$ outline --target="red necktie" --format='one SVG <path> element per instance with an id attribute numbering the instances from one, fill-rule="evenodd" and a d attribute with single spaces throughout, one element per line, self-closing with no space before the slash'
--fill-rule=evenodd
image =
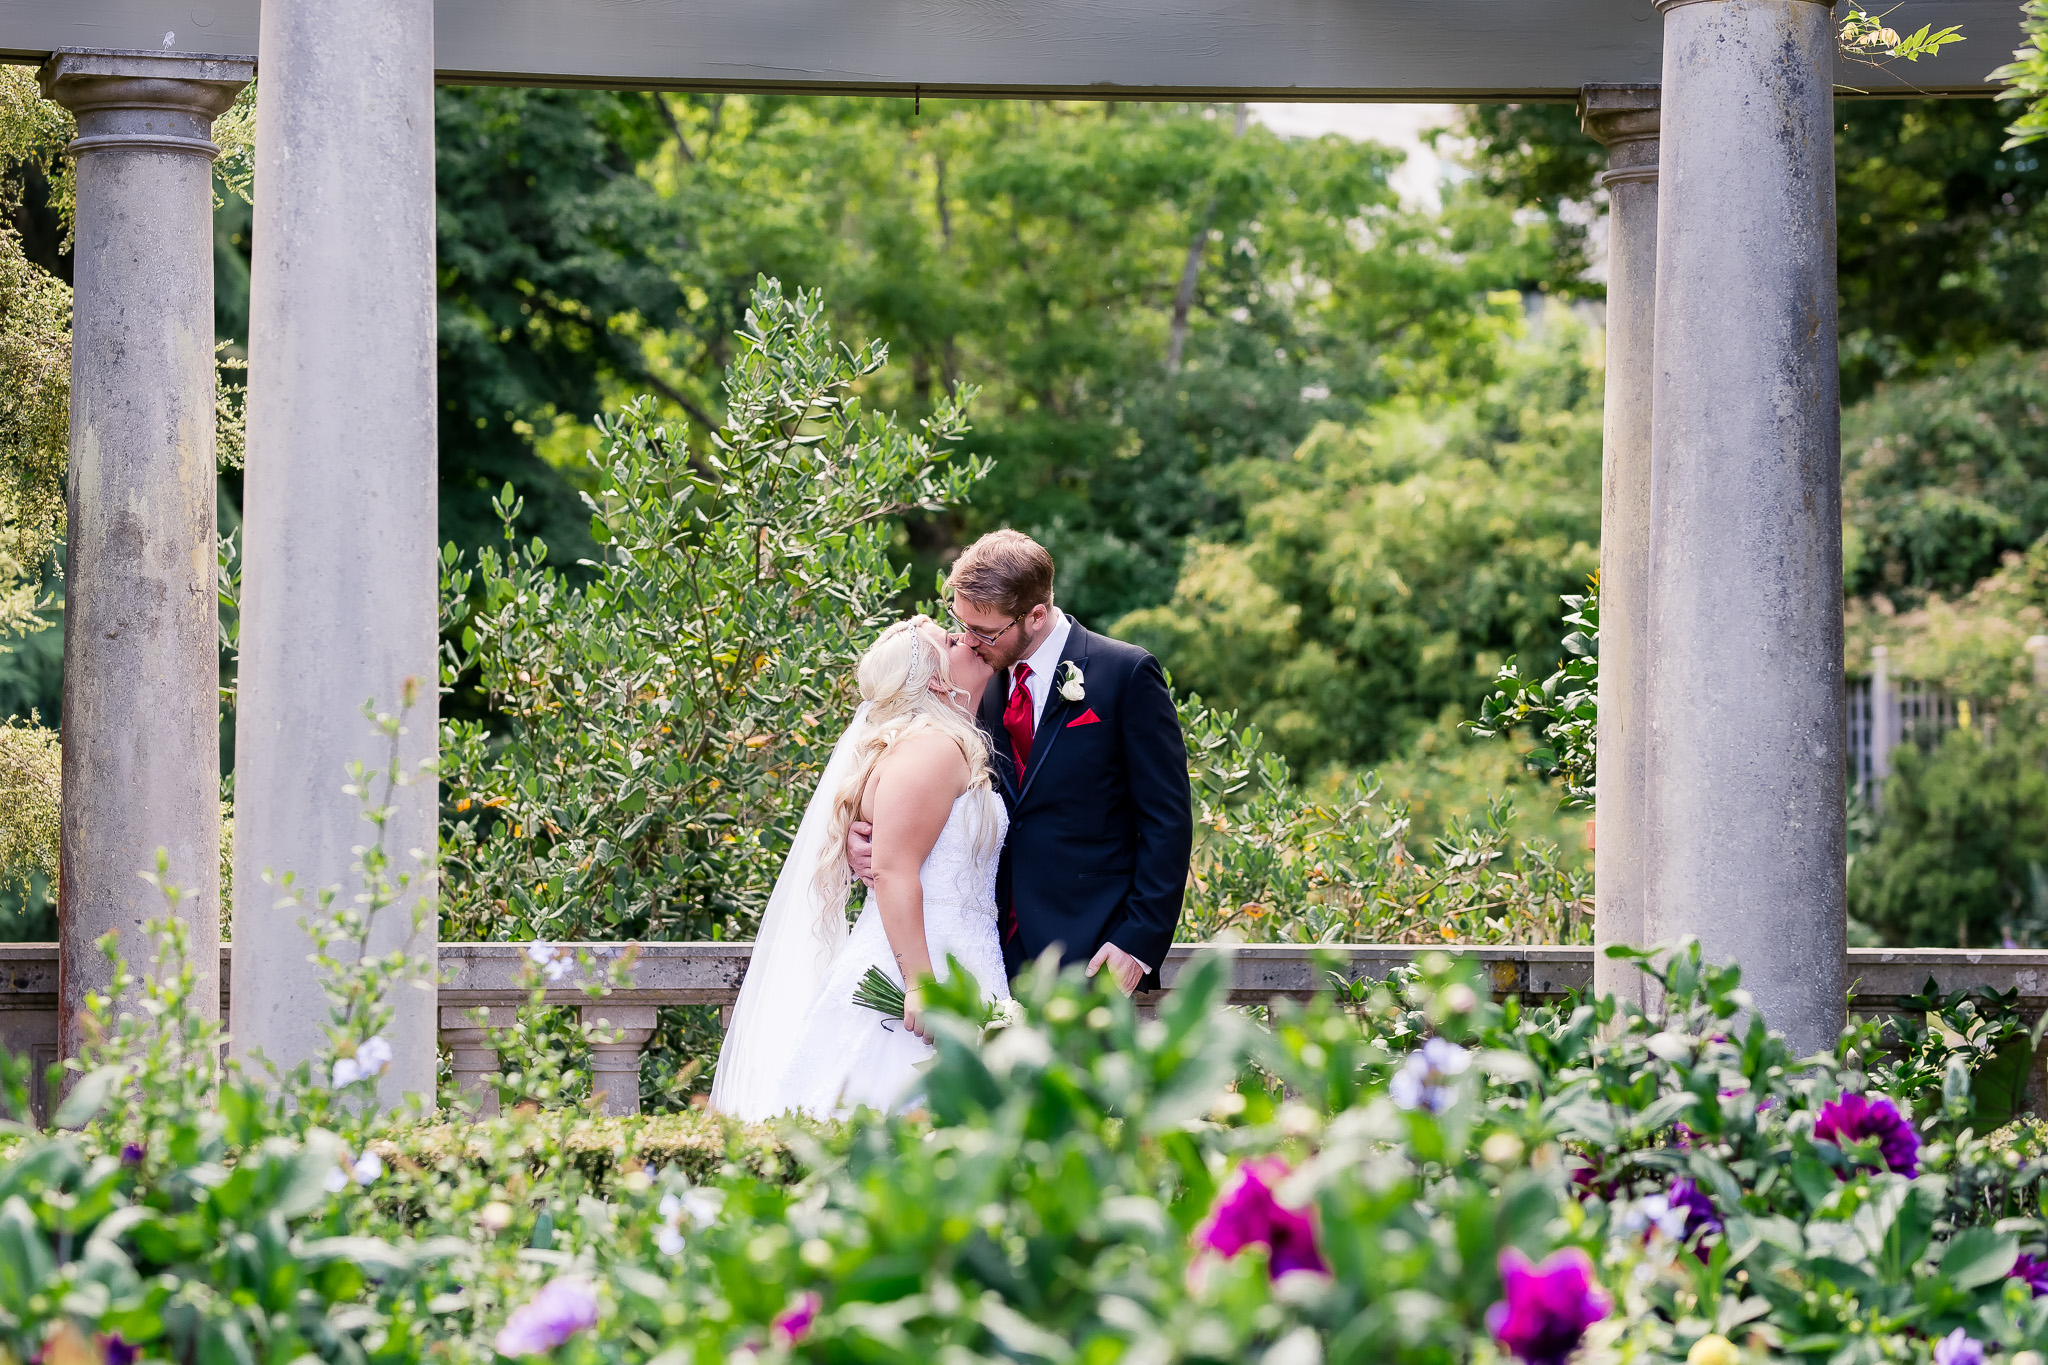
<path id="1" fill-rule="evenodd" d="M 1028 664 L 1020 663 L 1015 666 L 1013 688 L 1003 715 L 1003 725 L 1011 740 L 1018 785 L 1022 785 L 1032 746 L 1034 734 L 1034 709 L 1027 682 L 1032 672 Z"/>

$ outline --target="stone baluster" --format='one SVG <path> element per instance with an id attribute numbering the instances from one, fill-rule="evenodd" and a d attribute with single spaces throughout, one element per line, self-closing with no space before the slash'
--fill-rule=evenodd
<path id="1" fill-rule="evenodd" d="M 458 1092 L 472 1104 L 481 1118 L 496 1117 L 500 1111 L 499 1095 L 494 1082 L 500 1070 L 498 1054 L 489 1042 L 489 1030 L 511 1027 L 517 1020 L 517 1005 L 440 1008 L 440 1041 L 448 1051 Z"/>
<path id="2" fill-rule="evenodd" d="M 387 743 L 360 713 L 366 703 L 392 714 L 414 693 L 397 758 L 409 774 L 437 753 L 437 477 L 434 36 L 432 0 L 263 0 L 259 38 L 260 83 L 250 299 L 250 358 L 240 679 L 236 736 L 234 1047 L 289 1066 L 322 1053 L 327 1008 L 301 920 L 308 906 L 281 906 L 266 873 L 296 873 L 299 887 L 357 886 L 354 849 L 369 837 L 358 798 L 343 791 L 350 762 L 382 767 Z M 394 793 L 384 835 L 395 869 L 416 878 L 407 895 L 372 927 L 369 952 L 407 951 L 431 964 L 437 935 L 431 915 L 415 930 L 411 911 L 431 886 L 417 853 L 437 845 L 437 788 L 431 777 Z M 409 988 L 395 992 L 394 1063 L 379 1090 L 383 1103 L 433 1099 L 436 1071 L 436 992 Z"/>
<path id="3" fill-rule="evenodd" d="M 132 969 L 147 972 L 155 956 L 141 926 L 167 913 L 163 897 L 140 879 L 165 849 L 197 985 L 192 1004 L 210 1018 L 218 1012 L 219 768 L 212 196 L 213 124 L 253 74 L 249 61 L 157 52 L 70 50 L 55 53 L 40 73 L 44 93 L 76 114 L 76 201 L 64 688 L 58 998 L 62 1053 L 78 1054 L 86 994 L 111 989 L 111 969 L 96 940 L 113 930 Z"/>
<path id="4" fill-rule="evenodd" d="M 1759 1011 L 1801 1054 L 1833 1045 L 1845 1015 L 1845 745 L 1833 126 L 1834 19 L 1828 5 L 1812 0 L 1657 0 L 1664 17 L 1648 606 L 1645 937 L 1652 944 L 1697 934 L 1708 961 L 1738 960 Z"/>
<path id="5" fill-rule="evenodd" d="M 606 1031 L 591 1043 L 592 1089 L 599 1099 L 600 1112 L 606 1115 L 627 1115 L 640 1113 L 640 1073 L 641 1053 L 658 1024 L 658 1007 L 638 1006 L 606 1002 L 579 1007 L 581 1020 L 587 1028 Z"/>
<path id="6" fill-rule="evenodd" d="M 1645 686 L 1650 542 L 1650 483 L 1658 190 L 1659 90 L 1655 85 L 1594 85 L 1581 90 L 1581 126 L 1609 149 L 1609 168 L 1597 178 L 1609 196 L 1607 343 L 1603 445 L 1597 765 L 1596 778 L 1598 834 L 1594 850 L 1596 889 L 1594 991 L 1644 1003 L 1645 978 L 1633 966 L 1608 959 L 1600 950 L 1615 944 L 1642 946 L 1644 939 Z"/>

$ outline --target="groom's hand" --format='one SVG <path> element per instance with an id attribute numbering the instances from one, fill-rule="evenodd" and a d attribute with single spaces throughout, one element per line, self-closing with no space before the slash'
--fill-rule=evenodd
<path id="1" fill-rule="evenodd" d="M 1109 967 L 1120 989 L 1127 995 L 1133 994 L 1149 970 L 1145 965 L 1112 943 L 1105 943 L 1097 951 L 1088 966 L 1087 973 L 1091 978 L 1105 966 Z"/>
<path id="2" fill-rule="evenodd" d="M 853 875 L 864 885 L 873 886 L 873 866 L 872 823 L 857 820 L 850 825 L 846 839 L 846 853 Z"/>

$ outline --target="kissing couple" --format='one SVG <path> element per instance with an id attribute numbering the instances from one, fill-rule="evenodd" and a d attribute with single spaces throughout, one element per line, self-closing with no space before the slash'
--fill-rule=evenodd
<path id="1" fill-rule="evenodd" d="M 1162 667 L 1146 650 L 1089 631 L 1053 604 L 1054 562 L 1046 549 L 1020 532 L 992 531 L 962 553 L 948 577 L 953 631 L 920 616 L 888 627 L 857 666 L 862 702 L 827 763 L 772 892 L 720 1055 L 710 1103 L 715 1110 L 753 1122 L 793 1111 L 824 1118 L 912 1105 L 931 1046 L 923 1028 L 918 984 L 958 959 L 995 1002 L 1009 1000 L 1008 979 L 1050 948 L 1065 962 L 1111 972 L 1125 993 L 1155 987 L 1181 912 L 1192 839 L 1192 803 L 1183 738 Z M 885 1017 L 855 998 L 877 973 L 902 992 L 901 1018 Z M 856 881 L 867 884 L 865 902 L 849 931 L 844 905 Z"/>

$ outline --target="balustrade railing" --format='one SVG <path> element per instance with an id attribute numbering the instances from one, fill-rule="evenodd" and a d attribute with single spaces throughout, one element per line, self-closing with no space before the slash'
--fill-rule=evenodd
<path id="1" fill-rule="evenodd" d="M 591 1084 L 604 1114 L 638 1112 L 640 1058 L 663 1006 L 710 1005 L 729 1012 L 744 978 L 752 945 L 741 943 L 650 943 L 636 946 L 630 985 L 591 999 L 585 982 L 604 982 L 608 966 L 628 945 L 571 943 L 592 959 L 546 986 L 545 1002 L 579 1008 L 585 1024 L 601 1024 L 609 1040 L 593 1047 Z M 459 1086 L 487 1113 L 497 1106 L 490 1079 L 499 1069 L 487 1030 L 510 1024 L 528 998 L 526 945 L 515 943 L 441 944 L 440 1035 Z M 2048 1007 L 2048 950 L 1856 949 L 1848 952 L 1848 975 L 1859 1012 L 1890 1012 L 1932 978 L 1943 992 L 1978 985 L 2001 993 L 2017 989 L 2021 1009 L 2035 1015 Z M 1317 963 L 1318 953 L 1334 954 L 1347 978 L 1378 980 L 1433 947 L 1402 945 L 1280 945 L 1239 945 L 1233 959 L 1232 1003 L 1255 1006 L 1279 997 L 1305 998 L 1329 986 Z M 57 1051 L 56 944 L 0 944 L 0 1046 L 34 1061 L 41 1108 L 40 1078 Z M 1452 947 L 1484 964 L 1496 997 L 1519 996 L 1528 1002 L 1553 1001 L 1591 986 L 1593 951 L 1589 946 Z M 1168 991 L 1200 945 L 1174 946 L 1160 973 Z M 227 983 L 232 946 L 222 945 L 222 1016 L 233 1026 Z"/>

